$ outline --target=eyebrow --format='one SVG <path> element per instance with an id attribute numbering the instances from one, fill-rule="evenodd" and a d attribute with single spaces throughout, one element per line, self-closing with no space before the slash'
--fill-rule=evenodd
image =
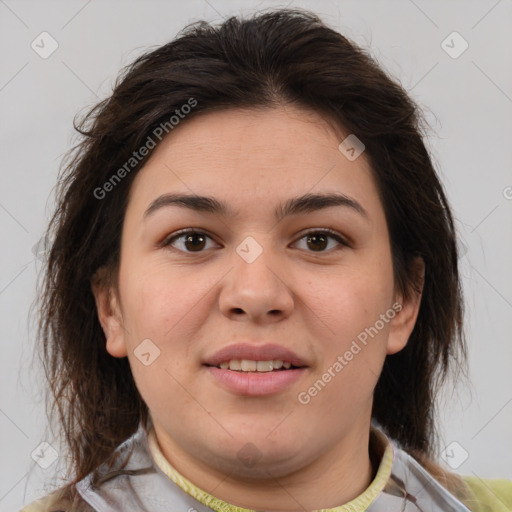
<path id="1" fill-rule="evenodd" d="M 365 218 L 369 218 L 368 214 L 361 204 L 354 199 L 344 194 L 338 193 L 321 193 L 311 194 L 309 193 L 304 195 L 287 200 L 284 204 L 279 204 L 274 213 L 275 218 L 279 221 L 288 216 L 303 213 L 310 213 L 319 210 L 331 207 L 346 207 L 351 209 Z M 153 201 L 144 213 L 143 218 L 145 219 L 156 211 L 162 208 L 172 206 L 176 206 L 202 212 L 222 215 L 226 217 L 236 217 L 240 212 L 232 210 L 228 204 L 211 196 L 204 196 L 192 194 L 180 194 L 169 193 L 160 196 Z"/>

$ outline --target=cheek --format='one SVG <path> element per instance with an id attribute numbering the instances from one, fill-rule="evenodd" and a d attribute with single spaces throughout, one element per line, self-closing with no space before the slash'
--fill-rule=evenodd
<path id="1" fill-rule="evenodd" d="M 200 298 L 204 293 L 203 287 L 199 286 L 198 280 L 183 280 L 158 265 L 148 265 L 145 269 L 133 267 L 124 274 L 123 305 L 129 360 L 133 376 L 140 393 L 150 409 L 156 411 L 168 410 L 170 397 L 172 397 L 173 408 L 190 407 L 190 398 L 183 390 L 179 383 L 185 381 L 193 359 L 188 357 L 191 347 L 189 331 L 193 329 L 193 325 L 201 325 L 204 321 L 198 320 L 200 309 L 197 305 Z"/>
<path id="2" fill-rule="evenodd" d="M 200 338 L 200 331 L 208 320 L 214 306 L 208 296 L 208 292 L 218 279 L 211 275 L 191 276 L 190 271 L 184 274 L 183 270 L 165 267 L 160 263 L 155 263 L 137 271 L 133 266 L 125 275 L 123 295 L 124 299 L 125 329 L 127 336 L 127 345 L 133 376 L 141 394 L 150 408 L 168 407 L 167 401 L 169 396 L 173 396 L 173 403 L 180 407 L 185 407 L 188 399 L 179 383 L 189 383 L 190 378 L 197 370 L 198 363 L 197 350 L 197 342 Z M 151 352 L 146 358 L 153 362 L 146 367 L 137 356 Z"/>
<path id="3" fill-rule="evenodd" d="M 205 411 L 199 406 L 194 393 L 184 391 L 183 386 L 184 378 L 172 364 L 161 356 L 149 366 L 144 366 L 134 357 L 130 358 L 131 369 L 138 391 L 154 417 L 163 423 L 179 431 L 180 425 L 182 421 L 197 423 L 201 421 Z M 169 420 L 170 416 L 177 412 L 179 410 L 179 422 Z"/>
<path id="4" fill-rule="evenodd" d="M 138 269 L 134 266 L 124 275 L 123 304 L 127 329 L 138 337 L 154 339 L 156 343 L 166 345 L 174 338 L 183 336 L 183 329 L 191 328 L 190 322 L 200 324 L 204 319 L 201 314 L 201 299 L 207 293 L 209 280 L 202 281 L 197 278 L 185 277 L 179 271 L 170 269 L 166 265 L 149 263 L 142 269 Z"/>
<path id="5" fill-rule="evenodd" d="M 318 383 L 317 405 L 328 408 L 330 403 L 337 403 L 345 412 L 352 407 L 358 407 L 371 398 L 385 358 L 391 315 L 382 320 L 380 315 L 386 315 L 392 306 L 393 292 L 393 279 L 384 267 L 367 265 L 360 271 L 348 273 L 344 270 L 331 276 L 323 285 L 309 292 L 309 307 L 322 322 L 317 322 L 321 329 L 317 332 L 319 364 L 311 384 Z M 315 281 L 308 280 L 310 284 Z"/>
<path id="6" fill-rule="evenodd" d="M 379 276 L 369 272 L 347 275 L 343 273 L 330 275 L 321 286 L 313 288 L 310 281 L 306 285 L 302 297 L 308 297 L 308 305 L 327 330 L 329 338 L 333 338 L 342 342 L 354 338 L 361 332 L 375 323 L 392 305 L 393 291 L 392 279 L 388 276 Z"/>

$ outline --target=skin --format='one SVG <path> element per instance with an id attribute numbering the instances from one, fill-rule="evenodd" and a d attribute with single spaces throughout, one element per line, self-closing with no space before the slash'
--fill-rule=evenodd
<path id="1" fill-rule="evenodd" d="M 394 286 L 390 241 L 383 207 L 365 154 L 350 162 L 337 147 L 347 135 L 316 113 L 289 106 L 256 111 L 236 110 L 205 114 L 180 123 L 158 147 L 132 183 L 123 227 L 118 287 L 98 286 L 94 289 L 100 319 L 112 357 L 128 357 L 137 387 L 148 406 L 161 450 L 170 463 L 195 485 L 225 501 L 248 509 L 290 511 L 336 507 L 353 499 L 366 490 L 373 476 L 368 450 L 373 392 L 386 356 L 404 348 L 415 324 L 421 297 L 416 295 L 405 302 Z M 310 365 L 302 377 L 287 390 L 268 396 L 250 397 L 232 393 L 219 386 L 202 364 L 203 359 L 228 344 L 245 340 L 279 343 L 296 352 Z M 296 399 L 299 392 L 306 391 L 347 350 L 359 333 L 371 326 L 398 301 L 403 309 L 305 406 Z M 291 197 L 319 192 L 341 192 L 353 198 L 365 208 L 368 219 L 349 208 L 337 206 L 275 220 L 274 209 Z M 227 217 L 170 206 L 159 209 L 144 219 L 144 213 L 154 199 L 168 192 L 208 195 L 227 202 L 239 215 Z M 183 228 L 196 228 L 208 235 L 199 251 L 183 237 L 165 248 L 158 244 Z M 330 238 L 327 245 L 308 243 L 305 232 L 330 228 L 351 241 L 347 247 Z M 264 251 L 253 263 L 247 263 L 235 250 L 247 236 L 252 236 Z M 141 341 L 149 338 L 161 352 L 151 365 L 145 366 L 133 353 Z M 237 454 L 249 442 L 255 446 L 260 459 L 250 467 Z"/>

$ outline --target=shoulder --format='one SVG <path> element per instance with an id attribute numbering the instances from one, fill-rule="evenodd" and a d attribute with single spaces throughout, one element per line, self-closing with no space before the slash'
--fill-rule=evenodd
<path id="1" fill-rule="evenodd" d="M 478 512 L 512 512 L 512 481 L 504 479 L 484 479 L 474 476 L 466 476 L 461 477 L 466 485 L 466 495 L 463 500 L 466 505 L 471 511 Z"/>
<path id="2" fill-rule="evenodd" d="M 417 452 L 413 455 L 416 460 L 435 480 L 468 508 L 472 512 L 512 512 L 512 481 L 505 479 L 483 479 L 476 476 L 465 476 L 449 471 L 438 463 L 420 452 Z"/>
<path id="3" fill-rule="evenodd" d="M 20 510 L 20 512 L 94 512 L 94 510 L 88 503 L 84 501 L 78 493 L 69 491 L 71 490 L 67 487 L 63 487 L 49 494 L 30 503 Z"/>

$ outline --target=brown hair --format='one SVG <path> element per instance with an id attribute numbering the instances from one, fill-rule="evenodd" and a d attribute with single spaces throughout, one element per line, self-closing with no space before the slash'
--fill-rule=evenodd
<path id="1" fill-rule="evenodd" d="M 418 255 L 425 261 L 424 287 L 418 319 L 405 349 L 387 357 L 374 394 L 373 419 L 405 449 L 422 462 L 432 455 L 436 440 L 435 399 L 440 385 L 450 373 L 451 363 L 464 363 L 466 353 L 462 327 L 463 309 L 455 231 L 450 207 L 423 141 L 424 130 L 420 113 L 403 88 L 385 74 L 370 56 L 308 11 L 287 9 L 263 13 L 247 19 L 233 17 L 216 27 L 202 21 L 187 27 L 173 41 L 137 58 L 119 77 L 111 96 L 97 104 L 76 127 L 83 139 L 70 153 L 60 176 L 57 208 L 47 233 L 52 241 L 41 298 L 40 339 L 45 370 L 50 388 L 49 415 L 57 413 L 60 427 L 71 455 L 71 486 L 112 456 L 116 447 L 135 432 L 141 420 L 145 422 L 149 412 L 134 383 L 127 358 L 117 359 L 106 352 L 104 335 L 99 322 L 91 285 L 95 278 L 115 279 L 119 259 L 121 231 L 130 184 L 151 153 L 141 159 L 115 183 L 113 190 L 99 199 L 97 191 L 109 180 L 174 112 L 193 98 L 196 105 L 182 122 L 203 112 L 242 108 L 270 108 L 288 103 L 319 112 L 364 142 L 382 200 L 389 229 L 396 287 L 407 297 L 419 291 L 419 278 L 412 263 Z"/>

